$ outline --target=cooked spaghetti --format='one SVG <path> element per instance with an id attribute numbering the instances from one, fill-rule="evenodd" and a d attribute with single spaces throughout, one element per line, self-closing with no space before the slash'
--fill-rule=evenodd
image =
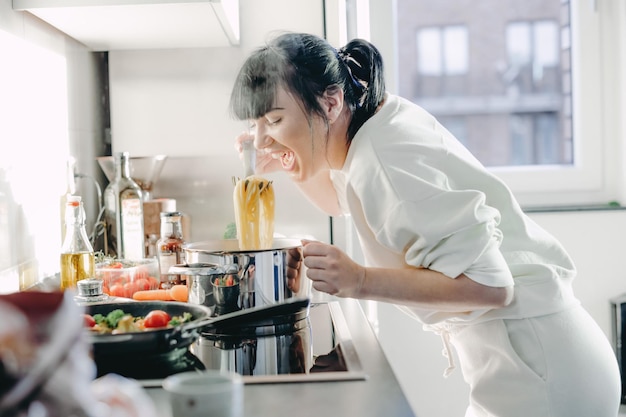
<path id="1" fill-rule="evenodd" d="M 245 178 L 237 180 L 235 184 L 234 195 L 235 220 L 240 250 L 252 250 L 267 249 L 272 248 L 274 227 L 274 193 L 272 182 L 258 176 L 253 175 Z"/>

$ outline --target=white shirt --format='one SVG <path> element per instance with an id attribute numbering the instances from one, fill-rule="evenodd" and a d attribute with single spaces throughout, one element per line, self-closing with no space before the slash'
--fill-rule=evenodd
<path id="1" fill-rule="evenodd" d="M 497 287 L 515 285 L 513 302 L 505 308 L 464 313 L 450 313 L 412 308 L 403 308 L 426 324 L 479 322 L 493 318 L 514 318 L 538 316 L 562 310 L 579 302 L 573 296 L 571 282 L 575 275 L 573 262 L 558 241 L 524 214 L 507 186 L 482 166 L 478 160 L 431 115 L 418 106 L 397 96 L 388 95 L 385 103 L 379 111 L 362 126 L 353 139 L 343 169 L 330 173 L 342 210 L 351 216 L 360 240 L 367 266 L 396 268 L 422 266 L 442 273 L 452 279 L 462 274 L 481 284 Z"/>

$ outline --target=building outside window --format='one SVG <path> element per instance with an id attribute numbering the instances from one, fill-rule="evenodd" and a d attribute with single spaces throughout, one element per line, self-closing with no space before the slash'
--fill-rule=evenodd
<path id="1" fill-rule="evenodd" d="M 487 166 L 552 165 L 568 165 L 574 162 L 571 132 L 570 61 L 569 44 L 569 3 L 558 0 L 540 2 L 487 0 L 472 2 L 461 0 L 430 1 L 426 0 L 397 0 L 398 43 L 404 47 L 398 49 L 399 71 L 399 94 L 421 105 L 437 117 Z"/>

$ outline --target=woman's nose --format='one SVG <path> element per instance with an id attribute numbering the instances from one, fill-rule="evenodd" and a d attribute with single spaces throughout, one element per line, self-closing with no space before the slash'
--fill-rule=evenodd
<path id="1" fill-rule="evenodd" d="M 254 145 L 256 149 L 262 149 L 270 145 L 272 141 L 271 137 L 266 133 L 265 129 L 261 126 L 257 125 L 253 133 L 254 135 Z"/>

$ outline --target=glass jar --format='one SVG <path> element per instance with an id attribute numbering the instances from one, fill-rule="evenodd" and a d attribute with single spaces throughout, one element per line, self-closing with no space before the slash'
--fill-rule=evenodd
<path id="1" fill-rule="evenodd" d="M 163 212 L 159 214 L 161 219 L 160 238 L 157 243 L 157 254 L 159 261 L 161 280 L 161 286 L 164 288 L 169 288 L 173 285 L 183 283 L 183 276 L 176 274 L 170 274 L 169 270 L 172 266 L 183 263 L 183 249 L 184 241 L 182 231 L 182 212 Z"/>

